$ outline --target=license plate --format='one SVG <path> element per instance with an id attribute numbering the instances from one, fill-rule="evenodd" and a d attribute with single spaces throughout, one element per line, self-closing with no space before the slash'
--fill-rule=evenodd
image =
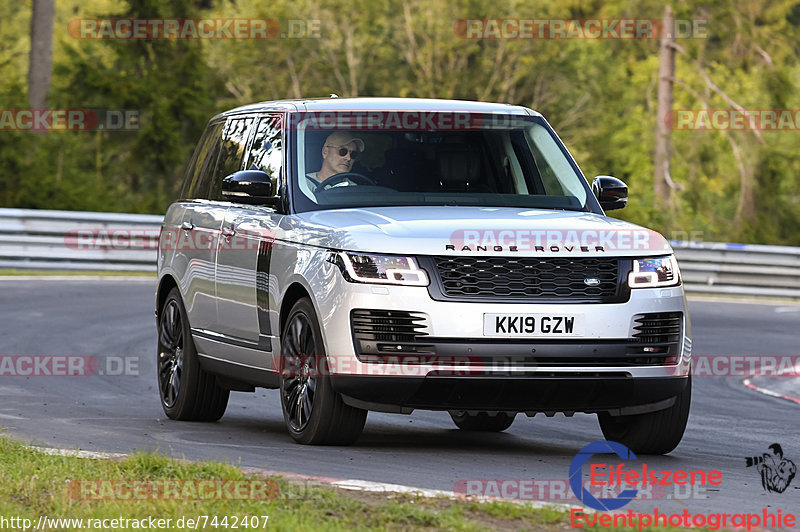
<path id="1" fill-rule="evenodd" d="M 579 336 L 583 334 L 583 316 L 574 314 L 484 314 L 484 336 L 530 337 L 552 337 Z"/>

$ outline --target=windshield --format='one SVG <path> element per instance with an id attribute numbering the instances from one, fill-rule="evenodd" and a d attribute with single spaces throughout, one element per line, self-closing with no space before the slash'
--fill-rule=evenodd
<path id="1" fill-rule="evenodd" d="M 541 117 L 497 114 L 369 111 L 360 112 L 303 113 L 295 117 L 289 129 L 294 136 L 295 154 L 292 181 L 295 210 L 299 212 L 322 209 L 374 206 L 441 206 L 448 205 L 538 208 L 593 211 L 597 209 L 589 197 L 590 191 L 585 180 L 553 132 Z"/>

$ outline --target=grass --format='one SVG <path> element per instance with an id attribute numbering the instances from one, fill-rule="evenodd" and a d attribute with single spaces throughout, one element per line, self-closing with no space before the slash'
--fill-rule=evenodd
<path id="1" fill-rule="evenodd" d="M 190 463 L 171 459 L 158 454 L 142 453 L 121 459 L 90 459 L 49 455 L 0 436 L 0 515 L 7 518 L 13 516 L 31 519 L 35 527 L 40 515 L 57 518 L 97 519 L 128 518 L 171 518 L 174 524 L 180 517 L 217 516 L 219 520 L 228 515 L 232 525 L 233 517 L 254 516 L 263 522 L 262 516 L 269 515 L 268 528 L 275 530 L 472 530 L 503 529 L 562 530 L 561 514 L 538 511 L 507 503 L 486 505 L 443 499 L 430 499 L 405 495 L 392 497 L 381 494 L 345 491 L 308 483 L 289 482 L 279 477 L 268 479 L 278 497 L 271 500 L 195 500 L 140 497 L 131 502 L 125 489 L 123 500 L 92 500 L 94 496 L 83 496 L 79 487 L 89 480 L 102 482 L 93 486 L 120 486 L 119 480 L 153 481 L 156 486 L 160 480 L 215 479 L 264 481 L 263 477 L 249 475 L 231 465 L 215 462 Z M 59 530 L 78 530 L 82 528 L 61 524 Z M 96 494 L 101 497 L 107 494 L 101 489 Z"/>
<path id="2" fill-rule="evenodd" d="M 0 436 L 0 515 L 6 519 L 13 517 L 30 519 L 35 527 L 41 514 L 51 518 L 94 519 L 145 519 L 149 517 L 172 520 L 169 529 L 175 530 L 178 519 L 207 515 L 205 530 L 219 530 L 227 527 L 209 525 L 215 515 L 220 526 L 225 515 L 229 516 L 228 527 L 232 528 L 234 516 L 239 520 L 250 515 L 250 524 L 258 522 L 258 529 L 265 529 L 263 516 L 269 516 L 267 527 L 272 530 L 529 530 L 552 532 L 570 530 L 569 515 L 556 508 L 535 509 L 529 506 L 504 502 L 483 503 L 403 494 L 387 494 L 349 491 L 318 484 L 248 474 L 231 465 L 215 462 L 193 463 L 171 459 L 155 453 L 142 453 L 119 459 L 92 459 L 50 455 Z M 80 486 L 85 486 L 87 481 L 101 481 L 100 486 L 124 485 L 120 481 L 141 481 L 164 486 L 163 481 L 186 480 L 219 479 L 267 483 L 271 489 L 258 493 L 269 493 L 276 497 L 266 500 L 235 500 L 230 497 L 215 497 L 209 500 L 181 497 L 139 497 L 135 500 L 107 498 L 101 500 L 81 494 Z M 51 524 L 49 530 L 90 530 L 85 520 L 82 528 L 75 523 Z M 101 489 L 93 493 L 101 496 L 107 494 Z M 4 526 L 22 530 L 24 525 L 15 526 Z"/>

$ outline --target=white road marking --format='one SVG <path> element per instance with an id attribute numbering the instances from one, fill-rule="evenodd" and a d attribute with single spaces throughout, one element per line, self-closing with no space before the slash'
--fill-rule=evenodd
<path id="1" fill-rule="evenodd" d="M 395 493 L 416 495 L 431 498 L 443 497 L 455 500 L 468 500 L 478 502 L 507 502 L 529 506 L 535 508 L 555 507 L 561 509 L 580 508 L 587 513 L 594 513 L 591 509 L 580 506 L 561 503 L 482 496 L 477 496 L 458 494 L 452 491 L 418 488 L 409 486 L 360 480 L 338 480 L 329 483 L 336 487 L 348 490 L 384 493 Z"/>
<path id="2" fill-rule="evenodd" d="M 255 473 L 270 476 L 281 476 L 287 479 L 300 480 L 311 480 L 347 490 L 381 493 L 393 493 L 417 495 L 430 498 L 443 497 L 454 500 L 468 500 L 478 502 L 507 502 L 525 505 L 534 508 L 554 507 L 558 509 L 567 510 L 574 508 L 580 508 L 586 513 L 594 513 L 594 510 L 580 506 L 562 503 L 500 498 L 481 496 L 467 496 L 450 491 L 420 488 L 409 486 L 352 479 L 338 479 L 260 469 L 261 468 L 243 467 L 241 469 L 247 473 Z M 27 447 L 50 455 L 95 459 L 111 459 L 128 457 L 128 454 L 52 448 L 29 446 Z"/>
<path id="3" fill-rule="evenodd" d="M 76 449 L 76 450 L 31 446 L 27 446 L 31 449 L 39 451 L 49 455 L 96 459 L 112 459 L 128 457 L 128 454 L 120 453 L 99 452 L 82 450 Z"/>
<path id="4" fill-rule="evenodd" d="M 742 383 L 748 388 L 755 391 L 769 396 L 778 398 L 800 404 L 800 397 L 796 397 L 791 395 L 781 393 L 762 387 L 754 385 L 751 380 L 752 376 L 743 380 Z M 800 363 L 792 369 L 781 372 L 778 376 L 784 373 L 794 373 L 796 376 L 800 371 Z M 797 385 L 796 389 L 800 390 L 800 377 L 793 377 Z M 800 396 L 800 393 L 796 394 Z"/>
<path id="5" fill-rule="evenodd" d="M 340 488 L 354 491 L 383 492 L 411 494 L 429 497 L 454 497 L 456 493 L 449 491 L 418 488 L 402 485 L 383 483 L 361 480 L 341 480 L 330 483 L 333 485 Z"/>

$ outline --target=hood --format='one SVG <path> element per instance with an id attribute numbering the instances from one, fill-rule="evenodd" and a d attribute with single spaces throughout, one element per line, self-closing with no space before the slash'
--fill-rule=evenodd
<path id="1" fill-rule="evenodd" d="M 657 232 L 626 222 L 592 213 L 570 211 L 512 208 L 449 206 L 404 206 L 340 209 L 306 212 L 284 218 L 278 238 L 333 249 L 394 254 L 429 255 L 542 256 L 641 256 L 671 253 L 671 248 L 666 239 Z"/>

